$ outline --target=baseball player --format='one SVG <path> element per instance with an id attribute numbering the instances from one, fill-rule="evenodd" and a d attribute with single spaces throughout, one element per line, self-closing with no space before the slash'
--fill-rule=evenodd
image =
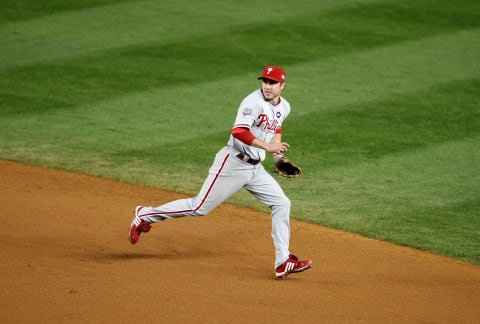
<path id="1" fill-rule="evenodd" d="M 312 266 L 312 260 L 300 260 L 289 251 L 290 229 L 290 201 L 272 175 L 264 169 L 261 163 L 265 158 L 267 152 L 273 153 L 276 157 L 281 156 L 289 149 L 289 144 L 281 141 L 282 129 L 282 123 L 288 116 L 290 112 L 290 104 L 280 95 L 286 86 L 286 73 L 280 66 L 266 66 L 258 79 L 262 81 L 261 89 L 256 90 L 245 97 L 239 106 L 228 143 L 217 154 L 201 189 L 196 197 L 172 201 L 158 207 L 137 206 L 135 210 L 129 233 L 129 239 L 132 244 L 136 244 L 141 233 L 149 231 L 152 223 L 163 221 L 167 219 L 189 216 L 201 216 L 206 215 L 236 192 L 243 187 L 271 209 L 272 221 L 272 234 L 275 250 L 275 268 L 276 278 L 284 278 L 289 274 L 304 271 Z"/>

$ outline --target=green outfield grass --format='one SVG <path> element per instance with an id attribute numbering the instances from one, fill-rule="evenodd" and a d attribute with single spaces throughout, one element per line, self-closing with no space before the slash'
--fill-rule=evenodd
<path id="1" fill-rule="evenodd" d="M 447 255 L 480 264 L 480 3 L 475 1 L 377 1 L 357 0 L 280 2 L 276 1 L 245 1 L 229 4 L 217 0 L 172 2 L 91 0 L 90 1 L 55 1 L 7 1 L 0 10 L 0 158 L 14 160 L 153 186 L 193 194 L 199 189 L 217 150 L 226 143 L 240 100 L 260 85 L 256 78 L 266 64 L 281 64 L 288 72 L 288 86 L 283 95 L 292 103 L 292 114 L 284 126 L 284 139 L 292 145 L 288 156 L 304 167 L 304 176 L 295 180 L 279 179 L 293 205 L 292 217 Z M 246 192 L 238 192 L 229 202 L 267 210 Z M 264 166 L 272 169 L 270 156 Z"/>

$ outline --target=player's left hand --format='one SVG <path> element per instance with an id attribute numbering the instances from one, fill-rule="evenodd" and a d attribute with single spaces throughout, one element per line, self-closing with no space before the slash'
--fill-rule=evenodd
<path id="1" fill-rule="evenodd" d="M 278 174 L 284 177 L 288 178 L 292 178 L 296 177 L 301 176 L 303 172 L 302 168 L 286 157 L 284 156 L 276 155 L 275 157 L 274 155 L 275 170 Z"/>

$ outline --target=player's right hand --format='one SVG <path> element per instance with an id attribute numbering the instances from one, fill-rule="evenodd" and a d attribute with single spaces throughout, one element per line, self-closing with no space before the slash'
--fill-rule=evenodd
<path id="1" fill-rule="evenodd" d="M 269 152 L 276 154 L 284 154 L 288 149 L 290 145 L 288 143 L 284 142 L 279 142 L 281 143 L 270 143 L 270 147 Z"/>

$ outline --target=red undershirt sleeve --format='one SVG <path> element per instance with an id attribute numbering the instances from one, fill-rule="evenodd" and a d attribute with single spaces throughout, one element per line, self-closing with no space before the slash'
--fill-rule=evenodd
<path id="1" fill-rule="evenodd" d="M 248 128 L 239 127 L 237 128 L 233 128 L 232 131 L 232 135 L 237 139 L 248 145 L 252 145 L 251 144 L 255 138 L 255 137 Z"/>

